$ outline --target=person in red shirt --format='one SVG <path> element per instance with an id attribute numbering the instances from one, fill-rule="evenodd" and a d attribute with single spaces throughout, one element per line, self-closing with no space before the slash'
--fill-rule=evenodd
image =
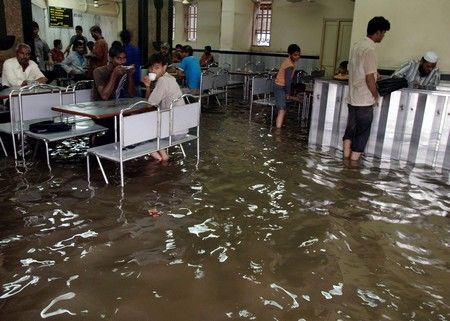
<path id="1" fill-rule="evenodd" d="M 212 63 L 214 63 L 215 62 L 214 57 L 211 52 L 212 50 L 211 46 L 205 46 L 204 48 L 204 52 L 200 59 L 200 63 L 201 67 L 206 67 Z"/>
<path id="2" fill-rule="evenodd" d="M 93 52 L 85 56 L 89 59 L 89 65 L 87 74 L 92 80 L 93 72 L 96 68 L 107 65 L 108 61 L 108 45 L 103 37 L 101 28 L 97 25 L 90 28 L 91 36 L 95 39 L 95 43 L 92 51 Z"/>
<path id="3" fill-rule="evenodd" d="M 62 43 L 60 39 L 56 39 L 53 41 L 54 47 L 54 48 L 50 50 L 50 54 L 54 63 L 61 63 L 64 59 L 64 53 L 61 51 L 62 47 Z"/>

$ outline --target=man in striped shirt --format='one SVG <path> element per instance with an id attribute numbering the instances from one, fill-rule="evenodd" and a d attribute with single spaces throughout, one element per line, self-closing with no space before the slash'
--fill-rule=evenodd
<path id="1" fill-rule="evenodd" d="M 392 74 L 392 77 L 404 77 L 408 81 L 409 87 L 414 88 L 420 88 L 433 89 L 439 84 L 440 78 L 440 70 L 436 67 L 438 59 L 437 54 L 431 51 L 427 51 L 423 56 L 420 61 L 411 60 L 402 65 L 401 67 Z"/>

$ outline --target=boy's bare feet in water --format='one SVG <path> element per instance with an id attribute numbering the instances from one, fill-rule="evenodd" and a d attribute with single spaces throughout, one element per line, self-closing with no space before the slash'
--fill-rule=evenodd
<path id="1" fill-rule="evenodd" d="M 161 162 L 167 162 L 169 159 L 169 157 L 165 150 L 161 150 L 151 153 L 150 156 L 151 156 L 156 160 Z"/>

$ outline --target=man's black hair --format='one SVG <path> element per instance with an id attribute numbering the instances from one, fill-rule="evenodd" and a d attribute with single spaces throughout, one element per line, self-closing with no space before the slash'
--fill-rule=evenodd
<path id="1" fill-rule="evenodd" d="M 204 47 L 205 50 L 209 52 L 213 51 L 212 50 L 211 46 L 208 45 Z"/>
<path id="2" fill-rule="evenodd" d="M 189 53 L 187 54 L 190 56 L 194 55 L 193 54 L 193 48 L 189 45 L 185 45 L 183 48 L 183 52 Z"/>
<path id="3" fill-rule="evenodd" d="M 122 45 L 117 41 L 120 44 L 114 44 L 114 41 L 113 44 L 112 43 L 111 48 L 109 50 L 109 57 L 113 58 L 118 56 L 119 54 L 123 53 L 127 54 L 126 53 Z"/>
<path id="4" fill-rule="evenodd" d="M 388 20 L 381 16 L 376 16 L 371 19 L 368 23 L 367 28 L 367 35 L 370 36 L 374 34 L 378 31 L 382 31 L 381 32 L 390 30 L 390 23 Z"/>
<path id="5" fill-rule="evenodd" d="M 153 64 L 159 63 L 163 65 L 163 66 L 168 64 L 168 61 L 167 56 L 161 53 L 157 53 L 150 56 L 148 64 L 150 68 Z"/>
<path id="6" fill-rule="evenodd" d="M 73 44 L 73 48 L 75 48 L 79 46 L 83 46 L 84 48 L 84 42 L 80 40 L 76 39 L 78 40 L 75 40 Z"/>
<path id="7" fill-rule="evenodd" d="M 59 45 L 61 45 L 61 40 L 59 39 L 55 39 L 53 42 L 53 44 L 55 48 Z"/>
<path id="8" fill-rule="evenodd" d="M 37 22 L 33 21 L 32 22 L 32 28 L 35 29 L 39 29 L 39 26 Z"/>
<path id="9" fill-rule="evenodd" d="M 102 32 L 101 28 L 97 25 L 93 25 L 95 26 L 92 26 L 90 29 L 91 34 L 92 32 L 99 33 L 101 34 Z"/>
<path id="10" fill-rule="evenodd" d="M 75 31 L 79 31 L 83 32 L 83 29 L 81 25 L 77 25 L 75 28 Z"/>
<path id="11" fill-rule="evenodd" d="M 122 43 L 119 41 L 116 40 L 111 43 L 111 47 L 122 47 Z"/>
<path id="12" fill-rule="evenodd" d="M 122 30 L 120 33 L 120 38 L 122 42 L 122 43 L 127 44 L 131 42 L 131 32 L 128 30 Z"/>
<path id="13" fill-rule="evenodd" d="M 340 68 L 347 69 L 348 67 L 348 61 L 344 60 L 346 61 L 342 61 L 339 65 Z"/>
<path id="14" fill-rule="evenodd" d="M 88 41 L 86 45 L 87 45 L 88 48 L 90 48 L 94 46 L 94 42 L 92 41 Z"/>
<path id="15" fill-rule="evenodd" d="M 177 49 L 181 49 L 182 51 L 183 47 L 181 44 L 176 44 L 175 48 Z"/>
<path id="16" fill-rule="evenodd" d="M 291 44 L 289 45 L 287 50 L 288 54 L 292 54 L 296 52 L 300 52 L 301 51 L 299 46 L 296 44 Z"/>

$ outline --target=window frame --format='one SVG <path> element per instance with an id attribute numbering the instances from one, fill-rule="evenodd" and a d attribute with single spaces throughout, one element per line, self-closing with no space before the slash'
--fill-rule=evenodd
<path id="1" fill-rule="evenodd" d="M 192 3 L 188 5 L 185 5 L 184 12 L 184 20 L 185 24 L 184 33 L 186 41 L 190 42 L 194 42 L 197 41 L 198 25 L 198 4 L 196 3 Z"/>
<path id="2" fill-rule="evenodd" d="M 273 4 L 273 0 L 262 0 L 254 5 L 253 27 L 252 30 L 252 46 L 263 47 L 270 47 L 272 18 Z"/>

